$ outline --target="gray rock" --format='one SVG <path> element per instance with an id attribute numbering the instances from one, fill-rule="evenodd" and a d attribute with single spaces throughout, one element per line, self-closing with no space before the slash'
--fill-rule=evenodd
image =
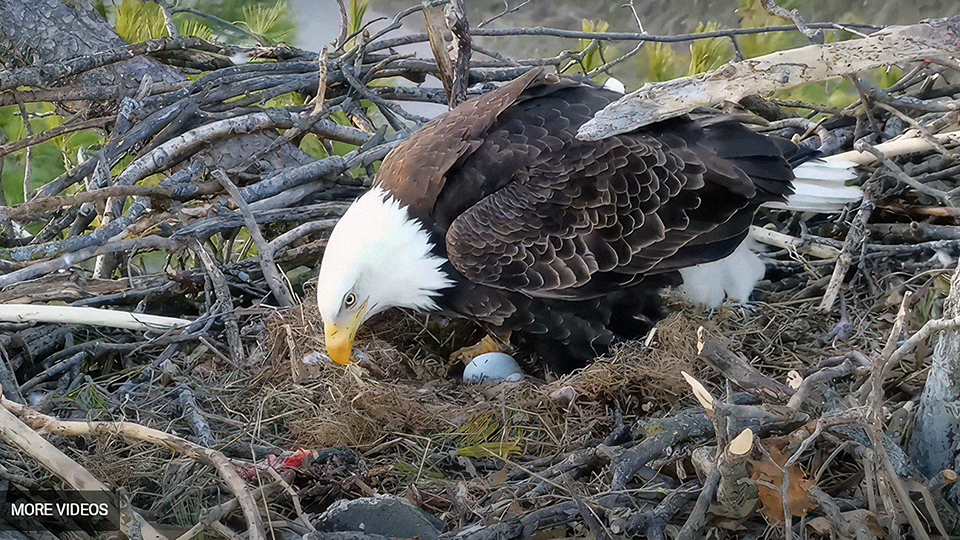
<path id="1" fill-rule="evenodd" d="M 382 535 L 397 538 L 417 538 L 421 540 L 436 540 L 443 526 L 441 521 L 416 507 L 404 499 L 388 495 L 380 495 L 372 497 L 349 500 L 338 500 L 317 518 L 314 524 L 318 531 L 335 532 L 357 531 L 371 535 Z"/>

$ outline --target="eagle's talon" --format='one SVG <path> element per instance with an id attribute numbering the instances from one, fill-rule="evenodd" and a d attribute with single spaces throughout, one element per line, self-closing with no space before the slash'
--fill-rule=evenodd
<path id="1" fill-rule="evenodd" d="M 506 352 L 510 349 L 509 345 L 502 342 L 497 338 L 489 334 L 487 334 L 476 344 L 458 349 L 451 354 L 449 358 L 451 366 L 461 363 L 465 366 L 471 363 L 477 357 L 483 354 L 494 352 Z"/>
<path id="2" fill-rule="evenodd" d="M 760 303 L 753 301 L 750 300 L 742 302 L 739 301 L 733 302 L 733 306 L 738 309 L 745 313 L 751 313 L 749 314 L 758 313 L 762 308 Z"/>

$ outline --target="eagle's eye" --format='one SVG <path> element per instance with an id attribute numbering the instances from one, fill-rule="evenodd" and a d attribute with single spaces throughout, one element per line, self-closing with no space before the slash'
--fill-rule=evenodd
<path id="1" fill-rule="evenodd" d="M 343 301 L 344 307 L 348 309 L 352 309 L 356 305 L 357 299 L 356 295 L 352 292 L 346 294 Z"/>

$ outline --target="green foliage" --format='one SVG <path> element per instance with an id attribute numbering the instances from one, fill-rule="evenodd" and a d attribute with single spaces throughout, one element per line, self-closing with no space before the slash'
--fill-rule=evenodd
<path id="1" fill-rule="evenodd" d="M 615 47 L 602 41 L 587 39 L 580 39 L 577 47 L 573 52 L 582 54 L 580 61 L 572 61 L 560 70 L 562 74 L 572 74 L 577 73 L 588 74 L 602 67 L 612 56 L 616 55 Z M 583 32 L 602 33 L 609 31 L 609 23 L 602 21 L 583 20 L 581 24 Z M 601 73 L 592 78 L 602 85 L 610 76 Z"/>
<path id="2" fill-rule="evenodd" d="M 818 103 L 838 108 L 845 107 L 857 99 L 857 94 L 852 84 L 846 80 L 807 84 L 777 93 L 778 98 Z M 805 37 L 796 32 L 775 32 L 738 37 L 739 47 L 746 57 L 754 57 L 810 44 Z M 739 0 L 738 13 L 742 15 L 741 28 L 755 28 L 779 25 L 792 25 L 791 21 L 772 15 L 764 9 L 759 0 Z M 783 8 L 789 10 L 799 7 L 797 0 L 785 0 L 779 3 Z M 842 39 L 838 33 L 828 32 L 825 37 L 828 42 Z"/>
<path id="3" fill-rule="evenodd" d="M 745 57 L 749 58 L 795 47 L 808 43 L 799 33 L 791 32 L 775 32 L 749 35 L 738 37 L 738 44 Z M 792 21 L 772 15 L 762 6 L 760 0 L 739 0 L 737 12 L 741 17 L 740 28 L 759 28 L 780 25 L 792 25 Z M 793 9 L 797 7 L 797 0 L 784 0 L 777 3 L 785 9 Z"/>
<path id="4" fill-rule="evenodd" d="M 76 165 L 78 150 L 102 145 L 102 138 L 91 132 L 83 132 L 61 136 L 32 147 L 30 156 L 31 174 L 31 190 L 38 188 L 65 172 L 67 168 Z M 2 190 L 8 204 L 18 204 L 24 202 L 23 184 L 26 167 L 26 151 L 20 151 L 3 158 Z M 32 130 L 36 133 L 62 125 L 63 119 L 55 114 L 52 106 L 44 104 L 25 104 Z M 8 141 L 18 141 L 27 137 L 28 133 L 20 115 L 19 107 L 0 107 L 0 128 Z"/>
<path id="5" fill-rule="evenodd" d="M 350 0 L 350 4 L 348 10 L 348 33 L 351 35 L 358 33 L 363 25 L 363 20 L 366 14 L 368 8 L 369 0 Z"/>
<path id="6" fill-rule="evenodd" d="M 364 25 L 364 21 L 369 5 L 369 0 L 350 0 L 349 5 L 346 7 L 347 11 L 347 26 L 346 30 L 348 36 L 353 36 L 343 45 L 344 49 L 351 49 L 356 43 L 356 36 L 359 35 Z"/>
<path id="7" fill-rule="evenodd" d="M 173 19 L 180 35 L 198 37 L 205 40 L 249 44 L 253 41 L 243 28 L 267 42 L 274 43 L 290 39 L 295 34 L 295 24 L 289 14 L 286 4 L 281 0 L 250 0 L 242 2 L 217 0 L 194 0 L 189 5 L 198 12 L 212 17 L 174 11 Z M 154 3 L 140 0 L 122 0 L 119 6 L 114 7 L 100 0 L 98 9 L 102 8 L 104 16 L 116 20 L 116 31 L 127 41 L 136 42 L 168 36 L 160 7 Z"/>
<path id="8" fill-rule="evenodd" d="M 269 100 L 264 105 L 269 108 L 298 107 L 304 105 L 306 102 L 306 95 L 296 92 L 291 92 L 277 96 Z"/>
<path id="9" fill-rule="evenodd" d="M 690 62 L 688 70 L 688 75 L 693 75 L 706 72 L 715 69 L 733 57 L 728 40 L 721 38 L 712 38 L 694 41 L 690 45 Z M 700 22 L 693 33 L 702 33 L 715 32 L 721 28 L 719 23 L 711 22 L 705 24 Z"/>
<path id="10" fill-rule="evenodd" d="M 181 35 L 196 37 L 208 41 L 214 41 L 214 33 L 211 28 L 196 20 L 185 20 L 182 24 L 178 24 L 178 30 Z"/>
<path id="11" fill-rule="evenodd" d="M 875 85 L 881 88 L 888 88 L 901 79 L 903 75 L 902 70 L 896 66 L 891 66 L 886 68 L 877 68 L 871 72 L 872 78 Z"/>
<path id="12" fill-rule="evenodd" d="M 252 33 L 270 42 L 282 42 L 293 33 L 293 24 L 287 14 L 286 5 L 282 0 L 278 0 L 271 6 L 260 4 L 244 5 L 242 23 Z"/>
<path id="13" fill-rule="evenodd" d="M 65 135 L 32 147 L 30 153 L 30 180 L 28 190 L 33 190 L 49 182 L 79 163 L 79 151 L 94 149 L 104 144 L 102 138 L 92 131 Z M 212 1 L 204 6 L 202 1 L 197 3 L 197 10 L 208 12 L 225 20 L 244 19 L 239 23 L 269 40 L 280 40 L 291 34 L 294 26 L 286 11 L 285 4 L 276 0 L 260 0 L 243 3 Z M 110 2 L 99 0 L 94 7 L 105 16 L 114 19 L 116 32 L 127 42 L 135 43 L 168 36 L 163 14 L 158 4 L 136 0 L 125 0 Z M 24 201 L 24 179 L 27 169 L 27 152 L 21 151 L 4 157 L 0 185 L 7 204 L 18 204 Z M 64 121 L 49 104 L 26 104 L 32 132 L 37 133 L 56 127 Z M 180 34 L 212 41 L 222 38 L 206 22 L 188 15 L 176 14 L 174 18 Z M 18 107 L 0 108 L 0 126 L 7 140 L 15 142 L 26 138 L 29 134 L 21 119 Z M 276 106 L 296 105 L 299 97 L 292 94 L 272 99 L 270 104 Z M 117 166 L 125 168 L 125 162 Z"/>
<path id="14" fill-rule="evenodd" d="M 600 41 L 580 39 L 579 42 L 579 50 L 584 51 L 589 50 L 582 60 L 582 66 L 586 72 L 594 70 L 601 67 L 605 62 L 603 51 L 605 47 L 610 47 Z M 583 32 L 602 33 L 609 31 L 609 23 L 602 20 L 597 21 L 583 20 L 581 24 Z"/>
<path id="15" fill-rule="evenodd" d="M 301 138 L 299 148 L 309 155 L 317 159 L 323 159 L 332 155 L 343 156 L 357 149 L 355 145 L 333 140 L 322 142 L 313 134 L 306 134 Z M 346 113 L 338 110 L 329 116 L 329 120 L 344 126 L 354 126 L 354 124 Z M 363 167 L 350 171 L 355 176 L 362 176 L 368 173 Z M 367 103 L 365 100 L 360 103 Z"/>
<path id="16" fill-rule="evenodd" d="M 403 481 L 407 483 L 412 483 L 421 480 L 435 480 L 444 479 L 447 477 L 431 465 L 422 463 L 414 464 L 400 461 L 392 465 L 393 470 L 402 473 L 406 475 Z"/>
<path id="17" fill-rule="evenodd" d="M 107 18 L 108 10 L 106 3 L 105 5 L 105 0 L 95 0 L 93 3 L 93 9 L 104 18 Z"/>
<path id="18" fill-rule="evenodd" d="M 67 395 L 67 398 L 74 402 L 79 409 L 86 411 L 108 408 L 108 401 L 97 386 L 91 382 L 83 385 Z"/>
<path id="19" fill-rule="evenodd" d="M 637 68 L 642 80 L 654 82 L 666 81 L 684 74 L 678 67 L 685 59 L 683 49 L 662 43 L 646 43 L 646 54 L 637 55 Z M 776 93 L 777 98 L 817 103 L 836 108 L 844 108 L 858 99 L 856 89 L 847 79 L 819 83 L 812 83 Z M 809 41 L 797 32 L 771 32 L 749 35 L 736 36 L 736 42 L 744 57 L 750 58 L 807 45 Z M 715 70 L 733 58 L 734 49 L 729 38 L 715 38 L 692 42 L 689 47 L 689 75 Z M 760 28 L 783 25 L 792 26 L 792 21 L 772 15 L 763 8 L 760 0 L 738 0 L 738 10 L 741 28 Z M 861 74 L 869 83 L 881 88 L 887 88 L 900 78 L 901 72 L 896 66 Z M 715 23 L 698 23 L 693 33 L 701 33 L 719 30 L 720 26 Z M 828 31 L 825 36 L 827 42 L 849 39 L 852 34 Z M 777 3 L 787 10 L 801 7 L 798 0 L 782 0 Z M 850 19 L 856 21 L 856 14 L 851 14 Z"/>
<path id="20" fill-rule="evenodd" d="M 646 67 L 647 79 L 654 82 L 660 82 L 670 80 L 678 76 L 674 61 L 676 55 L 671 45 L 666 43 L 658 42 L 658 43 L 646 45 L 646 58 L 648 63 Z"/>
<path id="21" fill-rule="evenodd" d="M 116 12 L 116 31 L 122 39 L 130 43 L 136 43 L 168 36 L 162 12 L 157 4 L 150 2 L 143 2 L 139 0 L 123 0 Z"/>
<path id="22" fill-rule="evenodd" d="M 324 145 L 314 134 L 310 133 L 302 137 L 300 141 L 299 148 L 312 157 L 319 160 L 329 157 L 329 153 Z"/>
<path id="23" fill-rule="evenodd" d="M 520 454 L 522 450 L 520 443 L 521 439 L 518 433 L 506 433 L 509 431 L 502 425 L 494 414 L 485 414 L 470 420 L 451 436 L 452 441 L 458 446 L 457 455 L 476 458 L 496 457 L 507 458 L 512 455 Z"/>

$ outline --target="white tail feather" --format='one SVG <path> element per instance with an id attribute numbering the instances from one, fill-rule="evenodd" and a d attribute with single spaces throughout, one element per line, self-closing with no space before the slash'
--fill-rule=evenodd
<path id="1" fill-rule="evenodd" d="M 853 169 L 855 162 L 814 160 L 802 164 L 794 169 L 795 179 L 793 183 L 795 192 L 784 202 L 765 203 L 764 207 L 799 211 L 828 213 L 839 212 L 848 204 L 862 199 L 862 190 L 856 186 L 847 186 L 846 182 L 855 179 L 858 175 Z"/>

